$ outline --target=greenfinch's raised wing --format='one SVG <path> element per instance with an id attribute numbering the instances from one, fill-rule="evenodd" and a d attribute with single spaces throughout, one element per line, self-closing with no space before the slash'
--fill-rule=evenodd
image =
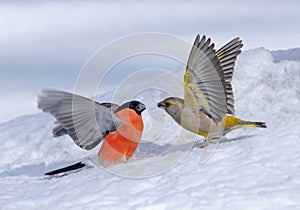
<path id="1" fill-rule="evenodd" d="M 241 53 L 241 49 L 243 45 L 241 40 L 237 37 L 229 42 L 218 50 L 216 53 L 216 55 L 218 58 L 223 71 L 223 77 L 225 81 L 226 103 L 227 101 L 227 113 L 230 114 L 234 114 L 234 97 L 231 83 L 236 59 L 237 59 L 237 56 Z"/>
<path id="2" fill-rule="evenodd" d="M 57 90 L 43 90 L 38 99 L 38 108 L 42 109 L 42 111 L 49 113 L 55 117 L 58 125 L 53 129 L 59 129 L 63 128 L 62 134 L 68 134 L 79 147 L 89 150 L 95 147 L 111 132 L 115 131 L 122 123 L 121 119 L 113 112 L 112 107 L 107 104 L 108 103 L 102 104 L 98 103 L 92 100 L 78 95 Z"/>
<path id="3" fill-rule="evenodd" d="M 215 122 L 221 122 L 225 115 L 227 110 L 225 90 L 225 82 L 221 65 L 216 55 L 214 48 L 214 44 L 210 44 L 210 38 L 206 40 L 207 37 L 203 36 L 200 41 L 200 37 L 201 36 L 197 35 L 188 59 L 186 70 L 184 77 L 184 104 L 192 106 L 196 106 L 207 115 Z"/>

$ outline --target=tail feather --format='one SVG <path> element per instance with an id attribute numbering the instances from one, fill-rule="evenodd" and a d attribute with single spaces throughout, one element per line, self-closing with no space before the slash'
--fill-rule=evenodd
<path id="1" fill-rule="evenodd" d="M 62 173 L 75 170 L 82 168 L 86 166 L 85 164 L 81 162 L 78 162 L 74 164 L 63 168 L 57 169 L 56 170 L 45 173 L 45 175 L 54 175 L 60 173 Z"/>
<path id="2" fill-rule="evenodd" d="M 267 128 L 266 123 L 264 122 L 259 122 L 245 121 L 238 118 L 232 117 L 234 116 L 227 115 L 225 120 L 224 127 L 224 134 L 222 135 L 225 135 L 231 131 L 242 127 L 254 127 L 263 128 Z"/>
<path id="3" fill-rule="evenodd" d="M 242 126 L 256 127 L 263 128 L 267 128 L 266 123 L 264 122 L 254 122 L 248 121 L 244 121 L 239 123 L 238 124 Z"/>

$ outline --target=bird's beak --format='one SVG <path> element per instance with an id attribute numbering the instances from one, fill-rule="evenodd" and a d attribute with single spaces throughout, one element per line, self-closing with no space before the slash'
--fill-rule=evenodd
<path id="1" fill-rule="evenodd" d="M 165 109 L 166 105 L 163 101 L 162 101 L 158 103 L 157 106 L 162 109 Z"/>

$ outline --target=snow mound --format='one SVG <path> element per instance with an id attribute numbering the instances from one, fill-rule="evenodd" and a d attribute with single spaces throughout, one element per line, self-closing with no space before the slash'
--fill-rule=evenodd
<path id="1" fill-rule="evenodd" d="M 59 178 L 46 179 L 41 175 L 45 172 L 63 165 L 87 158 L 87 154 L 81 150 L 67 137 L 55 139 L 50 135 L 54 119 L 45 113 L 19 117 L 6 123 L 0 124 L 0 137 L 1 141 L 0 154 L 0 209 L 85 209 L 220 209 L 224 210 L 239 209 L 300 209 L 300 149 L 299 145 L 300 133 L 300 91 L 299 87 L 300 71 L 299 51 L 294 50 L 270 52 L 262 47 L 244 52 L 239 56 L 233 78 L 236 116 L 243 119 L 267 122 L 268 129 L 240 129 L 229 134 L 217 145 L 210 145 L 204 149 L 195 148 L 191 149 L 195 135 L 185 131 L 181 132 L 182 138 L 174 142 L 179 128 L 173 120 L 156 107 L 156 103 L 164 98 L 164 94 L 154 90 L 142 93 L 138 96 L 149 108 L 143 115 L 146 127 L 143 141 L 133 159 L 128 162 L 109 167 L 105 169 L 96 167 L 91 168 Z M 152 123 L 160 123 L 161 130 L 153 130 Z M 148 174 L 147 178 L 133 178 L 132 174 L 141 177 Z M 149 169 L 159 171 L 149 176 Z M 154 121 L 149 115 L 155 115 Z M 105 99 L 110 99 L 106 94 Z"/>
<path id="2" fill-rule="evenodd" d="M 295 48 L 287 50 L 283 50 L 273 51 L 272 53 L 274 57 L 274 62 L 278 62 L 286 60 L 293 61 L 300 61 L 300 48 Z"/>
<path id="3" fill-rule="evenodd" d="M 274 129 L 290 124 L 294 124 L 296 120 L 299 121 L 300 111 L 297 107 L 300 100 L 299 82 L 300 76 L 300 62 L 292 61 L 288 61 L 274 62 L 273 54 L 269 51 L 259 47 L 258 49 L 250 50 L 243 53 L 239 57 L 233 79 L 233 86 L 235 94 L 236 114 L 238 116 L 252 120 L 257 120 L 266 121 L 269 128 Z"/>

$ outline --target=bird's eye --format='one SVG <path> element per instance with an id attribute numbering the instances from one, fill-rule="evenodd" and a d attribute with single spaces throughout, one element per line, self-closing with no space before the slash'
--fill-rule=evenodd
<path id="1" fill-rule="evenodd" d="M 170 106 L 170 103 L 165 103 L 165 106 L 168 107 Z"/>

